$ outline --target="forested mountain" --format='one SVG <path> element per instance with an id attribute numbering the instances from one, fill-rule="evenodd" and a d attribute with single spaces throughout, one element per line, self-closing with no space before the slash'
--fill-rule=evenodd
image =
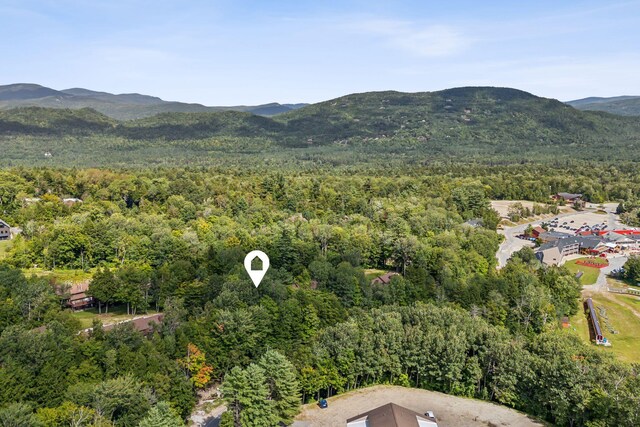
<path id="1" fill-rule="evenodd" d="M 71 110 L 30 107 L 0 111 L 0 138 L 5 154 L 0 160 L 4 164 L 30 163 L 83 166 L 155 164 L 227 165 L 231 162 L 260 163 L 266 158 L 279 164 L 294 162 L 341 164 L 383 161 L 398 164 L 431 162 L 437 160 L 507 162 L 572 161 L 578 159 L 594 161 L 614 160 L 626 161 L 639 159 L 640 123 L 636 119 L 598 112 L 580 111 L 558 101 L 539 97 L 514 89 L 482 87 L 469 87 L 424 93 L 379 92 L 355 94 L 308 106 L 270 118 L 237 111 L 182 113 L 167 113 L 125 122 L 117 121 L 90 109 Z"/>
<path id="2" fill-rule="evenodd" d="M 125 120 L 146 117 L 167 112 L 202 112 L 225 111 L 244 111 L 259 115 L 269 116 L 278 114 L 299 108 L 305 104 L 284 104 L 273 103 L 255 106 L 247 106 L 211 107 L 193 103 L 169 102 L 156 97 L 134 93 L 130 94 L 114 94 L 89 90 L 81 88 L 73 88 L 60 91 L 34 84 L 13 84 L 0 87 L 0 109 L 7 109 L 25 107 L 63 108 L 74 109 L 92 108 L 114 119 Z"/>
<path id="3" fill-rule="evenodd" d="M 567 104 L 581 110 L 601 111 L 626 116 L 640 116 L 640 97 L 636 96 L 620 96 L 607 98 L 595 97 L 591 97 L 567 102 Z"/>

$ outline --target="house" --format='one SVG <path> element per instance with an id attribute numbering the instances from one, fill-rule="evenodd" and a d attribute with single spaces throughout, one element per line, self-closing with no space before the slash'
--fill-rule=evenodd
<path id="1" fill-rule="evenodd" d="M 582 198 L 583 195 L 578 193 L 571 193 L 561 192 L 552 196 L 551 198 L 556 201 L 563 201 L 564 203 L 577 205 L 582 207 L 586 204 Z"/>
<path id="2" fill-rule="evenodd" d="M 0 219 L 0 240 L 10 240 L 12 237 L 11 227 L 4 221 Z"/>
<path id="3" fill-rule="evenodd" d="M 548 232 L 548 231 L 540 226 L 536 226 L 538 227 L 534 227 L 531 231 L 531 236 L 537 239 L 538 238 L 543 234 Z"/>
<path id="4" fill-rule="evenodd" d="M 62 297 L 64 303 L 73 310 L 82 310 L 88 308 L 93 307 L 95 303 L 95 299 L 87 294 L 89 286 L 89 281 L 76 283 L 67 288 L 63 287 L 56 290 L 57 294 Z"/>
<path id="5" fill-rule="evenodd" d="M 380 276 L 379 276 L 372 280 L 371 284 L 389 284 L 392 278 L 392 277 L 400 275 L 398 274 L 400 273 L 393 272 L 389 272 L 385 274 Z"/>
<path id="6" fill-rule="evenodd" d="M 558 248 L 554 246 L 551 246 L 546 248 L 536 251 L 535 255 L 538 260 L 544 264 L 548 266 L 553 266 L 557 265 L 561 263 L 563 259 L 562 255 Z"/>
<path id="7" fill-rule="evenodd" d="M 347 427 L 437 427 L 437 421 L 431 412 L 424 414 L 419 413 L 400 406 L 393 403 L 389 403 L 351 418 L 347 420 Z"/>

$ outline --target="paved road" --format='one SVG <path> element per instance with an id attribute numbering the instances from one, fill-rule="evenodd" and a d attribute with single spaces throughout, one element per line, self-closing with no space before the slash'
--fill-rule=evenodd
<path id="1" fill-rule="evenodd" d="M 601 269 L 599 275 L 595 284 L 591 285 L 583 286 L 583 290 L 597 292 L 602 292 L 606 291 L 608 287 L 607 280 L 607 276 L 613 271 L 622 267 L 626 262 L 628 258 L 627 256 L 616 255 L 608 257 L 609 262 L 608 266 Z"/>

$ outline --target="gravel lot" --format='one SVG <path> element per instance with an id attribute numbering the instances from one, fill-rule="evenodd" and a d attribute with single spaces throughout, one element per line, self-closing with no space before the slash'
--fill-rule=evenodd
<path id="1" fill-rule="evenodd" d="M 439 427 L 513 426 L 518 427 L 543 426 L 545 424 L 534 421 L 524 414 L 508 408 L 487 402 L 446 395 L 441 393 L 424 390 L 390 386 L 376 386 L 362 389 L 328 399 L 329 405 L 328 409 L 321 409 L 315 404 L 305 405 L 293 427 L 337 427 L 346 426 L 347 419 L 390 402 L 400 405 L 420 413 L 430 410 L 434 412 L 437 418 Z"/>

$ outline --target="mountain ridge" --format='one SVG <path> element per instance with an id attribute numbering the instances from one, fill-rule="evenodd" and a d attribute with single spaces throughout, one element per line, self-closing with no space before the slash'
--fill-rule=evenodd
<path id="1" fill-rule="evenodd" d="M 577 109 L 591 111 L 602 111 L 614 114 L 626 116 L 640 116 L 640 96 L 632 96 L 624 95 L 626 96 L 604 97 L 591 97 L 569 101 L 566 103 Z"/>
<path id="2" fill-rule="evenodd" d="M 590 111 L 581 111 L 555 99 L 543 98 L 518 89 L 489 87 L 461 87 L 432 92 L 406 93 L 394 91 L 367 92 L 347 95 L 270 117 L 256 115 L 246 111 L 164 112 L 153 116 L 125 121 L 116 120 L 90 108 L 72 110 L 35 107 L 0 110 L 0 139 L 5 155 L 0 161 L 8 164 L 34 163 L 86 165 L 140 164 L 209 164 L 228 165 L 231 158 L 240 166 L 271 159 L 288 164 L 298 161 L 340 164 L 346 162 L 425 162 L 437 159 L 449 161 L 480 159 L 507 161 L 538 161 L 611 160 L 640 161 L 640 123 L 635 118 Z M 43 160 L 43 152 L 51 155 Z"/>
<path id="3" fill-rule="evenodd" d="M 247 111 L 258 115 L 271 116 L 299 108 L 307 104 L 289 104 L 271 103 L 253 106 L 244 105 L 234 106 L 207 106 L 196 103 L 187 103 L 175 101 L 165 101 L 158 97 L 136 93 L 115 94 L 82 88 L 72 88 L 61 90 L 57 90 L 31 83 L 18 83 L 0 86 L 0 110 L 25 107 L 66 108 L 74 109 L 91 108 L 115 119 L 122 120 L 130 120 L 152 116 L 164 112 L 203 112 L 226 111 Z"/>

